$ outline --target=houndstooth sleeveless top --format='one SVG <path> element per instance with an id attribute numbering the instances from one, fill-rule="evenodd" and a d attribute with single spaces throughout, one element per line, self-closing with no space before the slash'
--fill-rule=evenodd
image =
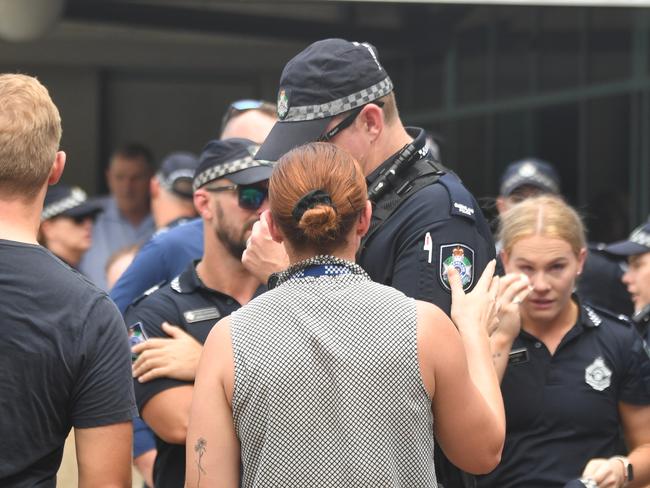
<path id="1" fill-rule="evenodd" d="M 332 257 L 319 256 L 293 266 L 279 276 L 277 287 L 258 297 L 231 315 L 231 328 L 235 368 L 233 407 L 235 427 L 240 441 L 244 488 L 313 487 L 382 487 L 429 488 L 437 486 L 433 461 L 434 444 L 431 402 L 422 383 L 417 357 L 415 301 L 395 289 L 373 282 L 358 265 Z"/>

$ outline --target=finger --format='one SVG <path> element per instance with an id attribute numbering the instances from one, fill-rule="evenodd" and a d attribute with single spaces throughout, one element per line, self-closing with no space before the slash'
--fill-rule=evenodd
<path id="1" fill-rule="evenodd" d="M 154 379 L 164 377 L 168 377 L 169 373 L 168 368 L 162 367 L 158 368 L 155 368 L 137 377 L 139 383 L 145 383 Z"/>
<path id="2" fill-rule="evenodd" d="M 171 337 L 175 339 L 188 335 L 184 330 L 177 326 L 169 323 L 165 321 L 161 325 L 164 332 Z"/>
<path id="3" fill-rule="evenodd" d="M 605 460 L 598 458 L 589 460 L 582 473 L 582 477 L 588 477 L 593 479 L 596 472 L 600 466 Z"/>
<path id="4" fill-rule="evenodd" d="M 492 279 L 494 275 L 496 264 L 496 260 L 493 259 L 488 263 L 483 272 L 475 288 L 481 291 L 487 291 Z"/>
<path id="5" fill-rule="evenodd" d="M 489 295 L 494 299 L 498 296 L 499 290 L 501 286 L 501 280 L 499 276 L 493 276 L 493 277 L 490 283 L 488 291 Z"/>
<path id="6" fill-rule="evenodd" d="M 521 298 L 520 302 L 527 295 L 529 291 L 528 286 L 528 281 L 526 277 L 525 281 L 521 276 L 526 276 L 524 275 L 514 275 L 518 278 L 510 282 L 509 286 L 505 289 L 503 291 L 500 298 L 502 302 L 506 305 L 512 303 L 516 297 Z M 523 293 L 523 297 L 518 296 Z"/>
<path id="7" fill-rule="evenodd" d="M 160 358 L 151 358 L 142 362 L 139 366 L 135 367 L 132 371 L 134 377 L 139 377 L 156 368 L 162 367 L 166 365 L 165 361 L 160 360 Z"/>
<path id="8" fill-rule="evenodd" d="M 462 284 L 460 276 L 458 272 L 454 266 L 448 266 L 447 271 L 448 279 L 451 291 L 452 303 L 453 303 L 465 295 Z"/>

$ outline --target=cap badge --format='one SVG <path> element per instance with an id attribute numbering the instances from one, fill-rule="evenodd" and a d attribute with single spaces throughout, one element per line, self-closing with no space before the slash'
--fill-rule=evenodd
<path id="1" fill-rule="evenodd" d="M 612 371 L 606 366 L 602 357 L 597 357 L 592 364 L 587 367 L 585 371 L 585 380 L 587 384 L 597 391 L 602 391 L 609 387 L 611 383 Z"/>
<path id="2" fill-rule="evenodd" d="M 287 115 L 289 111 L 289 101 L 285 89 L 281 89 L 278 95 L 277 106 L 277 114 L 280 119 L 284 119 Z"/>
<path id="3" fill-rule="evenodd" d="M 518 174 L 522 177 L 528 178 L 529 177 L 533 176 L 537 171 L 536 167 L 531 163 L 526 163 L 522 165 L 518 171 Z"/>
<path id="4" fill-rule="evenodd" d="M 463 288 L 466 292 L 472 286 L 474 277 L 474 265 L 473 267 L 474 251 L 469 247 L 462 244 L 449 244 L 440 246 L 440 259 L 439 278 L 446 289 L 450 290 L 449 282 L 447 274 L 448 268 L 452 266 L 457 270 L 460 276 Z"/>
<path id="5" fill-rule="evenodd" d="M 253 157 L 254 157 L 257 152 L 258 151 L 260 146 L 256 145 L 251 145 L 247 147 L 247 150 L 250 156 Z"/>

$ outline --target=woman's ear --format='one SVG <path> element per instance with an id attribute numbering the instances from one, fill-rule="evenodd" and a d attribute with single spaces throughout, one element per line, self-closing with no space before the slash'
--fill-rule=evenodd
<path id="1" fill-rule="evenodd" d="M 282 243 L 284 241 L 284 237 L 272 216 L 270 210 L 266 210 L 261 214 L 260 219 L 262 225 L 267 227 L 269 234 L 274 241 L 278 243 Z"/>
<path id="2" fill-rule="evenodd" d="M 368 199 L 364 208 L 360 213 L 359 219 L 357 225 L 357 236 L 363 237 L 368 231 L 370 226 L 372 214 L 372 204 Z"/>
<path id="3" fill-rule="evenodd" d="M 578 260 L 578 264 L 577 275 L 579 275 L 582 273 L 587 256 L 587 249 L 585 248 L 581 248 L 577 258 Z"/>

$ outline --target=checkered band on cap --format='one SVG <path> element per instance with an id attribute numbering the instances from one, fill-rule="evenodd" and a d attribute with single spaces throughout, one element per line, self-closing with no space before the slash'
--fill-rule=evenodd
<path id="1" fill-rule="evenodd" d="M 193 189 L 196 190 L 211 181 L 218 179 L 245 169 L 262 166 L 273 166 L 270 162 L 256 160 L 251 156 L 246 156 L 246 157 L 226 163 L 216 165 L 207 169 L 195 177 L 193 183 Z"/>
<path id="2" fill-rule="evenodd" d="M 287 114 L 284 118 L 280 117 L 284 122 L 293 122 L 314 120 L 334 116 L 364 105 L 387 95 L 393 91 L 393 85 L 388 75 L 385 79 L 374 85 L 360 91 L 333 101 L 318 105 L 298 106 L 294 106 L 290 107 Z"/>
<path id="3" fill-rule="evenodd" d="M 629 240 L 637 244 L 650 248 L 650 234 L 642 229 L 638 229 L 632 233 Z"/>
<path id="4" fill-rule="evenodd" d="M 74 187 L 71 191 L 70 195 L 63 199 L 50 204 L 44 207 L 41 216 L 41 221 L 49 219 L 78 206 L 87 200 L 87 194 L 82 189 Z"/>
<path id="5" fill-rule="evenodd" d="M 309 487 L 329 488 L 348 487 L 386 487 L 433 488 L 437 486 L 433 458 L 434 441 L 431 402 L 422 383 L 417 355 L 417 323 L 415 300 L 394 289 L 372 281 L 359 265 L 329 256 L 317 256 L 296 265 L 279 275 L 279 286 L 261 295 L 231 315 L 231 331 L 234 359 L 235 379 L 232 403 L 235 427 L 240 443 L 243 468 L 242 488 Z M 304 267 L 323 264 L 327 271 L 321 276 L 305 276 Z"/>

